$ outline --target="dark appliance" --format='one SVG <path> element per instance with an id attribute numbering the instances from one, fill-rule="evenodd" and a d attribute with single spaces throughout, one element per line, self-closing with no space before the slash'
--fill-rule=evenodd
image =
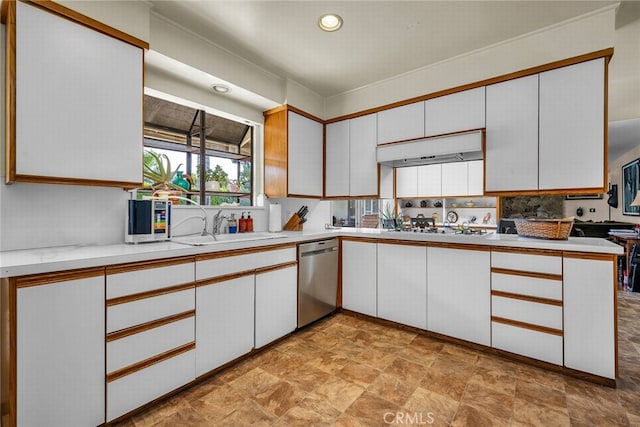
<path id="1" fill-rule="evenodd" d="M 138 243 L 171 240 L 171 202 L 167 200 L 128 200 L 128 205 L 125 228 L 125 242 L 130 243 Z"/>
<path id="2" fill-rule="evenodd" d="M 609 197 L 607 201 L 608 205 L 614 208 L 618 208 L 618 192 L 617 188 L 618 188 L 617 184 L 612 184 L 608 192 L 606 193 L 610 196 Z"/>

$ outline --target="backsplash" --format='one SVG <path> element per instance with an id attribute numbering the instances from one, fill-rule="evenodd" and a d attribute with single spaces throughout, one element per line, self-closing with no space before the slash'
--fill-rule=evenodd
<path id="1" fill-rule="evenodd" d="M 564 196 L 519 196 L 517 197 L 501 197 L 501 218 L 563 218 L 563 204 Z"/>

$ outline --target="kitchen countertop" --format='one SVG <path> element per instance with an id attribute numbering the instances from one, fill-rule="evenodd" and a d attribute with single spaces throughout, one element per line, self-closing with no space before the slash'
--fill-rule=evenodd
<path id="1" fill-rule="evenodd" d="M 572 237 L 563 241 L 526 238 L 511 234 L 461 235 L 451 234 L 432 234 L 388 231 L 379 229 L 342 228 L 340 229 L 296 232 L 284 232 L 285 237 L 269 239 L 219 243 L 205 246 L 191 246 L 173 242 L 158 242 L 138 244 L 122 244 L 86 246 L 67 246 L 0 252 L 0 278 L 104 266 L 124 263 L 176 257 L 289 243 L 295 243 L 342 236 L 349 237 L 363 237 L 379 239 L 482 245 L 501 247 L 540 249 L 622 255 L 624 251 L 622 247 L 602 238 Z"/>

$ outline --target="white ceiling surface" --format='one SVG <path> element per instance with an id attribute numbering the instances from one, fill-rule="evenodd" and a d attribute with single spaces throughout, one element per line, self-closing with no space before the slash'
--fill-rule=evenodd
<path id="1" fill-rule="evenodd" d="M 324 97 L 343 93 L 552 25 L 616 3 L 616 1 L 527 1 L 523 0 L 495 1 L 326 1 L 301 0 L 295 1 L 149 0 L 154 12 L 176 23 L 229 52 L 285 80 L 290 79 Z M 621 99 L 638 93 L 640 44 L 634 36 L 619 53 L 630 52 L 625 57 L 615 54 L 610 75 L 610 88 L 619 93 Z M 640 142 L 637 126 L 623 123 L 612 131 L 609 140 L 611 159 Z M 628 27 L 640 24 L 640 2 L 624 1 L 618 10 L 616 27 Z M 329 12 L 337 13 L 344 18 L 343 28 L 334 33 L 325 33 L 317 27 L 318 16 Z M 148 55 L 147 63 L 169 70 L 171 59 Z M 251 95 L 234 86 L 229 96 L 240 97 L 239 101 L 250 102 Z M 194 81 L 203 87 L 215 81 L 216 77 L 205 78 L 193 72 Z M 615 100 L 610 92 L 610 120 L 617 120 Z M 634 106 L 632 117 L 637 117 L 633 99 L 625 99 L 625 119 L 630 117 L 628 105 Z M 263 98 L 253 104 L 266 107 L 269 101 Z M 180 69 L 178 73 L 185 77 L 185 69 Z"/>

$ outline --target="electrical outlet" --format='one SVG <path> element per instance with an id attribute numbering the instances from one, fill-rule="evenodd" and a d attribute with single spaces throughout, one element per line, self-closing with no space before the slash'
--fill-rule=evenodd
<path id="1" fill-rule="evenodd" d="M 596 209 L 594 208 L 590 208 L 589 211 L 591 213 L 595 213 L 596 211 Z"/>

